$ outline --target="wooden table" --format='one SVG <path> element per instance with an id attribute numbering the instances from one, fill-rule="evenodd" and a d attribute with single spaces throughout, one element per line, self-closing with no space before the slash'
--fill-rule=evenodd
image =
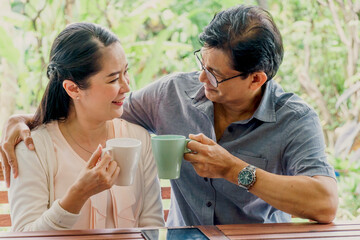
<path id="1" fill-rule="evenodd" d="M 220 240 L 229 239 L 233 240 L 238 239 L 280 239 L 295 240 L 304 239 L 333 240 L 337 239 L 346 240 L 360 239 L 360 223 L 348 222 L 350 223 L 334 223 L 328 224 L 306 223 L 290 223 L 268 224 L 243 224 L 208 226 L 196 226 L 212 240 Z M 140 232 L 141 229 L 132 228 L 130 229 L 114 229 L 92 230 L 73 230 L 61 231 L 39 232 L 13 233 L 0 233 L 0 239 L 13 240 L 17 240 L 21 239 L 28 240 L 33 239 L 48 240 L 52 239 L 55 240 L 65 239 L 63 240 L 78 239 L 82 240 L 87 239 L 144 239 Z"/>
<path id="2" fill-rule="evenodd" d="M 288 223 L 266 224 L 255 224 L 233 225 L 217 225 L 218 229 L 231 240 L 239 239 L 281 239 L 292 240 L 307 239 L 330 240 L 351 240 L 360 239 L 360 222 L 356 223 L 352 222 L 346 223 L 333 223 L 329 224 L 307 223 Z"/>

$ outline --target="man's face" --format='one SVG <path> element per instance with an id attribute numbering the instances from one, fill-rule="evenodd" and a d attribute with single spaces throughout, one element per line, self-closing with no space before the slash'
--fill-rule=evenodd
<path id="1" fill-rule="evenodd" d="M 206 97 L 210 100 L 217 103 L 224 104 L 241 104 L 245 101 L 251 99 L 253 92 L 250 87 L 252 82 L 251 75 L 245 79 L 239 76 L 227 81 L 220 83 L 217 88 L 212 85 L 209 80 L 205 72 L 206 71 L 202 71 L 199 77 L 200 82 L 204 83 L 205 93 Z M 232 63 L 229 57 L 228 53 L 221 49 L 213 48 L 202 48 L 201 52 L 202 58 L 202 62 L 203 66 L 213 74 L 219 82 L 224 79 L 229 78 L 241 74 L 241 73 L 233 69 L 232 68 Z"/>

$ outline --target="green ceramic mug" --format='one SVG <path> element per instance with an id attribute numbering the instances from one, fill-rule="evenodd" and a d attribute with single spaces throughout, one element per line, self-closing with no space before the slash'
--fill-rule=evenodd
<path id="1" fill-rule="evenodd" d="M 190 139 L 186 139 L 186 137 L 181 135 L 159 135 L 151 137 L 152 149 L 155 160 L 157 167 L 159 178 L 164 179 L 175 179 L 179 178 L 181 165 L 184 153 L 192 152 L 186 146 Z"/>

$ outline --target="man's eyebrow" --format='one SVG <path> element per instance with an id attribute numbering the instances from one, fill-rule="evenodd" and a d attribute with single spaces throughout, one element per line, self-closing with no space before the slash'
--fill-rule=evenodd
<path id="1" fill-rule="evenodd" d="M 225 75 L 224 75 L 218 70 L 208 66 L 209 70 L 210 70 L 216 74 L 217 75 L 223 77 L 225 77 Z"/>
<path id="2" fill-rule="evenodd" d="M 225 77 L 225 75 L 224 75 L 217 69 L 213 68 L 209 66 L 207 66 L 203 65 L 210 70 L 212 72 L 213 72 L 217 75 L 223 77 Z M 203 59 L 201 51 L 200 54 L 201 60 L 203 63 Z"/>

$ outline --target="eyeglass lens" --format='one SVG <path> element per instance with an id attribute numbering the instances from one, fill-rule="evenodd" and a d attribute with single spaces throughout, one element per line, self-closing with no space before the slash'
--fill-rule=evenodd
<path id="1" fill-rule="evenodd" d="M 217 81 L 215 77 L 215 76 L 204 67 L 198 55 L 196 54 L 195 53 L 196 57 L 196 61 L 198 66 L 200 70 L 204 70 L 208 79 L 213 86 L 216 87 L 217 87 Z"/>

